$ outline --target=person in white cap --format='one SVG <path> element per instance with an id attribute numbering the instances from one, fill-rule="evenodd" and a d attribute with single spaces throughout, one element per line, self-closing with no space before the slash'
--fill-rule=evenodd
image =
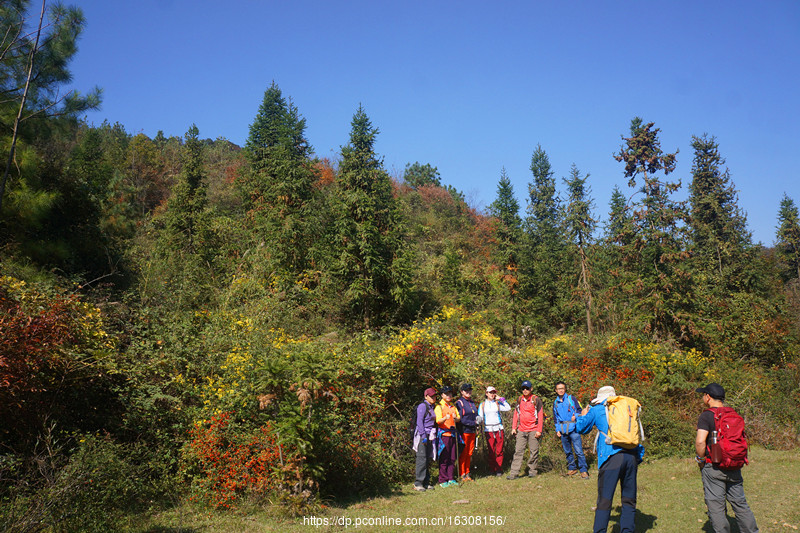
<path id="1" fill-rule="evenodd" d="M 635 532 L 635 515 L 637 492 L 637 482 L 638 464 L 642 461 L 645 449 L 641 444 L 632 449 L 627 449 L 613 444 L 609 444 L 602 438 L 597 441 L 598 471 L 598 493 L 593 530 L 596 533 L 606 533 L 611 513 L 612 502 L 617 483 L 621 485 L 621 497 L 622 509 L 620 515 L 620 533 L 631 533 Z M 605 404 L 607 399 L 618 396 L 613 386 L 604 386 L 599 389 L 597 396 L 582 411 L 576 422 L 576 431 L 582 434 L 588 433 L 595 427 L 604 434 L 609 434 L 609 424 L 607 418 Z"/>
<path id="2" fill-rule="evenodd" d="M 488 466 L 491 472 L 496 476 L 502 476 L 503 453 L 504 441 L 504 428 L 500 412 L 510 411 L 511 407 L 503 396 L 498 398 L 496 389 L 492 386 L 487 386 L 485 394 L 486 398 L 480 405 L 478 411 L 479 421 L 482 421 L 486 438 L 488 459 Z"/>

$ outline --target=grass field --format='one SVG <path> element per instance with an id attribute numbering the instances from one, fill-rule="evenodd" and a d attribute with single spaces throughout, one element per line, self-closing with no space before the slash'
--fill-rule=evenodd
<path id="1" fill-rule="evenodd" d="M 343 531 L 354 530 L 382 532 L 403 531 L 469 531 L 490 530 L 514 532 L 591 532 L 596 494 L 596 470 L 592 469 L 589 481 L 564 477 L 553 471 L 534 478 L 521 478 L 512 481 L 494 477 L 480 478 L 460 486 L 416 493 L 408 483 L 390 496 L 374 498 L 343 506 L 330 506 L 314 516 L 280 519 L 263 510 L 248 513 L 200 514 L 185 506 L 156 517 L 140 531 L 161 532 L 188 532 Z M 711 531 L 705 512 L 701 479 L 693 459 L 664 459 L 641 464 L 638 477 L 637 531 L 666 532 Z M 751 464 L 744 469 L 745 493 L 762 532 L 791 532 L 800 529 L 800 451 L 771 451 L 754 447 L 750 452 Z M 617 489 L 609 532 L 619 530 L 615 525 L 619 517 L 619 491 Z M 389 520 L 412 521 L 423 519 L 417 524 L 391 525 Z M 732 532 L 739 531 L 733 520 Z"/>

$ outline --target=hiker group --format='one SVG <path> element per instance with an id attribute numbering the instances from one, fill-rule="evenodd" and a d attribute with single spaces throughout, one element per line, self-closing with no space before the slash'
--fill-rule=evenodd
<path id="1" fill-rule="evenodd" d="M 641 406 L 637 400 L 617 394 L 613 386 L 603 386 L 585 408 L 567 389 L 565 382 L 557 382 L 552 412 L 556 437 L 560 439 L 567 462 L 567 475 L 590 479 L 581 436 L 597 429 L 595 444 L 598 469 L 594 532 L 606 531 L 611 514 L 613 496 L 619 483 L 621 492 L 620 532 L 634 532 L 638 466 L 644 458 L 644 434 L 640 419 Z M 485 435 L 488 470 L 492 476 L 502 476 L 505 438 L 504 426 L 501 414 L 512 410 L 512 406 L 492 385 L 485 388 L 485 398 L 478 405 L 472 396 L 473 386 L 465 382 L 459 389 L 459 397 L 454 400 L 455 390 L 447 385 L 439 391 L 441 398 L 437 403 L 435 389 L 429 388 L 423 392 L 424 399 L 415 409 L 413 449 L 416 453 L 416 471 L 414 489 L 419 492 L 458 485 L 472 480 L 471 460 L 480 431 Z M 742 532 L 758 532 L 753 515 L 746 501 L 742 487 L 741 467 L 747 463 L 747 444 L 742 417 L 733 409 L 723 406 L 724 390 L 720 385 L 713 383 L 696 391 L 703 393 L 704 410 L 698 422 L 695 446 L 702 477 L 709 518 L 715 532 L 727 532 L 726 500 L 731 504 Z M 507 479 L 512 480 L 524 475 L 523 463 L 526 447 L 528 451 L 527 477 L 538 476 L 539 443 L 543 433 L 546 418 L 542 399 L 532 392 L 532 383 L 526 380 L 520 384 L 520 394 L 513 408 L 511 435 L 515 437 L 515 449 Z M 431 480 L 429 461 L 439 461 L 438 483 Z"/>

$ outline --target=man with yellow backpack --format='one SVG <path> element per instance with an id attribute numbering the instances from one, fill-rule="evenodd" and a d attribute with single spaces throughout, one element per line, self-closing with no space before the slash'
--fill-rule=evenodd
<path id="1" fill-rule="evenodd" d="M 641 405 L 635 399 L 617 395 L 613 386 L 604 386 L 599 389 L 597 396 L 582 411 L 576 422 L 576 431 L 582 434 L 586 434 L 596 427 L 598 431 L 596 446 L 598 461 L 598 493 L 593 532 L 598 533 L 606 532 L 611 513 L 612 502 L 617 483 L 621 485 L 621 495 L 622 509 L 620 517 L 620 533 L 631 533 L 635 532 L 635 518 L 638 464 L 642 461 L 645 451 L 642 443 L 644 437 L 639 417 Z"/>

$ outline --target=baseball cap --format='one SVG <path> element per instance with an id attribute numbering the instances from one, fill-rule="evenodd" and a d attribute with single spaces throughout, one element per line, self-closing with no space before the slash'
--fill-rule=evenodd
<path id="1" fill-rule="evenodd" d="M 717 383 L 710 383 L 704 387 L 696 389 L 696 392 L 701 393 L 708 394 L 713 398 L 721 401 L 725 399 L 725 391 L 723 387 Z"/>

